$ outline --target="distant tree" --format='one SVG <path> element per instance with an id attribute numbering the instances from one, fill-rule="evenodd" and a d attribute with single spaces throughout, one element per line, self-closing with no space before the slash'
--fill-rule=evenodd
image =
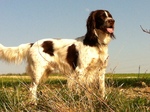
<path id="1" fill-rule="evenodd" d="M 150 30 L 144 29 L 143 29 L 141 25 L 140 26 L 143 31 L 144 32 L 150 34 Z"/>

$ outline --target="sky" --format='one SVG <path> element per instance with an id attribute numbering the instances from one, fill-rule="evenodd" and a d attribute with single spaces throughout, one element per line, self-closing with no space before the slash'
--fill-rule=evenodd
<path id="1" fill-rule="evenodd" d="M 107 72 L 114 73 L 150 73 L 150 57 L 149 59 L 150 51 L 150 34 L 145 33 L 141 30 L 140 25 L 145 29 L 150 29 L 150 16 L 149 9 L 150 11 L 149 3 L 150 5 L 150 0 L 117 0 L 94 0 L 96 1 L 88 0 L 27 0 L 0 0 L 0 43 L 6 46 L 17 46 L 24 43 L 33 42 L 46 38 L 68 38 L 73 39 L 85 35 L 86 31 L 86 21 L 91 11 L 99 9 L 104 9 L 109 11 L 113 16 L 116 22 L 115 25 L 115 33 L 116 39 L 111 41 L 109 48 L 109 61 L 107 69 Z M 7 73 L 24 73 L 25 69 L 26 63 L 24 62 L 20 65 L 11 64 L 0 60 L 0 74 Z"/>

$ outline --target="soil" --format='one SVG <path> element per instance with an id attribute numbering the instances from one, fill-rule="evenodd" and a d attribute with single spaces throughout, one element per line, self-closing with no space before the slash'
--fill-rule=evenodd
<path id="1" fill-rule="evenodd" d="M 146 99 L 150 100 L 150 87 L 138 87 L 132 88 L 134 87 L 130 88 L 120 88 L 120 92 L 124 94 L 128 97 L 130 98 L 141 97 L 148 98 Z"/>

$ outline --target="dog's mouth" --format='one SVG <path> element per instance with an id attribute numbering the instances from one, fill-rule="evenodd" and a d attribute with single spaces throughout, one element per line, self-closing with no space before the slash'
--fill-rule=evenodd
<path id="1" fill-rule="evenodd" d="M 99 29 L 106 33 L 111 34 L 115 33 L 114 32 L 114 25 L 109 26 L 111 25 L 107 26 L 101 26 Z"/>
<path id="2" fill-rule="evenodd" d="M 114 32 L 114 28 L 115 27 L 111 26 L 107 28 L 106 27 L 107 32 L 111 34 L 112 33 Z"/>

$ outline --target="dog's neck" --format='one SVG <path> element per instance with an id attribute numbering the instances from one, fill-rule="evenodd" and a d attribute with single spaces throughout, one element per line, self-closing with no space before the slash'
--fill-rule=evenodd
<path id="1" fill-rule="evenodd" d="M 108 34 L 100 30 L 96 29 L 94 29 L 94 32 L 98 39 L 98 44 L 100 45 L 97 46 L 100 53 L 99 52 L 100 56 L 101 57 L 99 57 L 101 62 L 103 65 L 102 69 L 103 67 L 106 68 L 109 55 L 108 54 L 108 45 L 111 40 L 111 38 L 110 34 Z"/>
<path id="2" fill-rule="evenodd" d="M 111 40 L 110 34 L 105 33 L 102 31 L 98 29 L 94 29 L 94 32 L 98 39 L 98 43 L 101 45 L 108 45 Z"/>

